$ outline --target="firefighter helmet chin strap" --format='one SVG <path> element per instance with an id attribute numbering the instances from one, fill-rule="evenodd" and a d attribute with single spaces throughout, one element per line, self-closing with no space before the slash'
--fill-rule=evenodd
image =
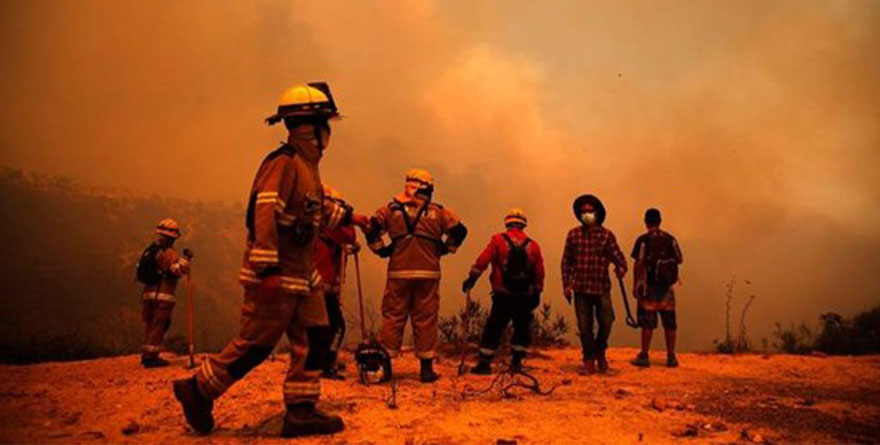
<path id="1" fill-rule="evenodd" d="M 320 122 L 316 119 L 312 126 L 313 126 L 313 130 L 319 152 L 322 153 L 324 149 L 323 139 L 321 133 L 321 128 Z"/>

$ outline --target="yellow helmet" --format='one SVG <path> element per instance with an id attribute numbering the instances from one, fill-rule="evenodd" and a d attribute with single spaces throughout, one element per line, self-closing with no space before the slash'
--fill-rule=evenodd
<path id="1" fill-rule="evenodd" d="M 162 235 L 175 239 L 180 238 L 180 232 L 178 223 L 174 219 L 170 218 L 166 218 L 160 221 L 156 227 L 156 233 Z"/>
<path id="2" fill-rule="evenodd" d="M 328 84 L 324 82 L 312 82 L 307 84 L 296 85 L 288 88 L 282 93 L 276 113 L 266 119 L 267 124 L 273 125 L 288 117 L 323 117 L 328 119 L 338 117 L 339 113 Z"/>
<path id="3" fill-rule="evenodd" d="M 337 201 L 342 201 L 343 197 L 342 193 L 338 190 L 326 184 L 323 184 L 323 190 L 324 196 Z"/>
<path id="4" fill-rule="evenodd" d="M 527 225 L 527 218 L 524 211 L 520 208 L 513 208 L 508 211 L 504 219 L 505 226 L 512 224 L 520 224 L 524 227 L 528 226 Z"/>
<path id="5" fill-rule="evenodd" d="M 412 182 L 418 182 L 423 185 L 433 187 L 434 183 L 433 177 L 428 171 L 423 169 L 416 168 L 408 171 L 406 175 L 406 182 L 414 181 Z"/>

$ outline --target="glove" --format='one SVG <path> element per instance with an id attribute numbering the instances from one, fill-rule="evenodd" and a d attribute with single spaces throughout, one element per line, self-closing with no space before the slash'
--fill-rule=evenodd
<path id="1" fill-rule="evenodd" d="M 541 294 L 539 293 L 534 293 L 528 296 L 528 305 L 529 311 L 533 311 L 533 310 L 537 309 L 540 304 L 540 300 Z"/>
<path id="2" fill-rule="evenodd" d="M 474 287 L 478 277 L 473 275 L 469 275 L 468 278 L 463 281 L 462 285 L 462 289 L 464 293 L 468 292 Z"/>
<path id="3" fill-rule="evenodd" d="M 188 248 L 184 248 L 186 249 L 183 249 L 183 255 L 187 260 L 191 260 L 194 256 L 194 255 L 193 251 Z"/>
<path id="4" fill-rule="evenodd" d="M 356 254 L 360 251 L 361 247 L 360 243 L 354 242 L 356 243 L 346 245 L 346 250 L 348 254 Z"/>
<path id="5" fill-rule="evenodd" d="M 380 258 L 386 258 L 390 257 L 394 250 L 393 245 L 386 245 L 379 249 L 375 252 Z"/>

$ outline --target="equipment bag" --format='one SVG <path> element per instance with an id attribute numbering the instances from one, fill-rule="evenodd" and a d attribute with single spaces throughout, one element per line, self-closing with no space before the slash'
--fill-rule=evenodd
<path id="1" fill-rule="evenodd" d="M 507 258 L 502 268 L 502 274 L 503 282 L 508 291 L 513 294 L 525 294 L 529 292 L 530 288 L 534 282 L 534 268 L 528 256 L 527 248 L 531 240 L 528 238 L 520 245 L 515 244 L 507 234 L 502 234 L 502 236 L 508 244 L 509 250 Z"/>
<path id="2" fill-rule="evenodd" d="M 163 277 L 159 267 L 157 258 L 162 249 L 157 243 L 152 243 L 144 249 L 136 267 L 136 277 L 138 281 L 146 285 L 155 285 L 159 283 Z"/>

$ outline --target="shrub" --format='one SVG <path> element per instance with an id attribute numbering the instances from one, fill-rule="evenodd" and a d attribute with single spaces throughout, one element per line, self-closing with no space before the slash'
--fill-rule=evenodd
<path id="1" fill-rule="evenodd" d="M 821 329 L 812 345 L 814 349 L 830 354 L 840 355 L 844 354 L 853 355 L 880 353 L 880 303 L 870 310 L 858 314 L 851 319 L 847 319 L 836 313 L 827 313 L 820 316 Z"/>
<path id="2" fill-rule="evenodd" d="M 442 342 L 450 347 L 452 353 L 460 353 L 461 338 L 465 330 L 462 324 L 463 320 L 467 322 L 466 337 L 468 344 L 479 342 L 490 312 L 482 306 L 480 302 L 472 300 L 456 313 L 448 317 L 440 317 L 438 325 L 442 338 Z M 536 311 L 531 327 L 532 339 L 532 346 L 541 347 L 563 346 L 569 344 L 565 337 L 571 328 L 562 315 L 557 313 L 554 318 L 550 303 L 543 303 Z M 508 345 L 512 336 L 512 326 L 508 326 L 502 335 L 501 340 L 502 347 Z"/>
<path id="3" fill-rule="evenodd" d="M 810 329 L 803 323 L 796 327 L 793 323 L 788 328 L 784 328 L 780 322 L 776 322 L 773 337 L 776 339 L 773 344 L 774 348 L 779 351 L 791 354 L 805 354 L 810 352 L 812 348 L 812 341 L 813 335 Z"/>

